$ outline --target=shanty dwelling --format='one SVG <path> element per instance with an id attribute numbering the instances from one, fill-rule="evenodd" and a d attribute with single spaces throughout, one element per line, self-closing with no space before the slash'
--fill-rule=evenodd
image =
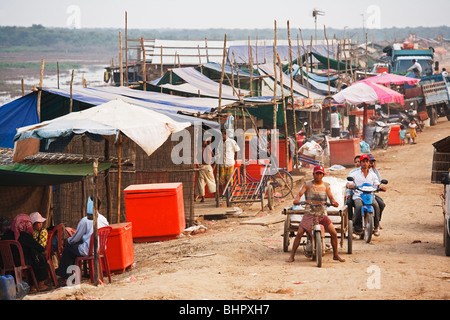
<path id="1" fill-rule="evenodd" d="M 122 153 L 122 159 L 121 190 L 132 184 L 178 182 L 182 182 L 186 224 L 190 225 L 194 217 L 193 196 L 195 173 L 193 161 L 188 164 L 174 164 L 169 160 L 173 147 L 179 142 L 169 139 L 149 157 L 133 140 L 123 144 Z M 117 213 L 117 189 L 119 177 L 117 166 L 117 152 L 116 147 L 112 142 L 94 141 L 85 137 L 71 140 L 64 150 L 57 150 L 71 156 L 76 155 L 88 162 L 94 157 L 115 162 L 110 169 L 100 172 L 97 181 L 98 194 L 102 203 L 101 211 L 108 219 L 110 223 L 126 222 L 126 209 L 122 192 L 120 204 L 120 214 Z M 52 188 L 42 186 L 40 192 L 45 199 L 40 202 L 44 204 L 35 204 L 31 207 L 21 206 L 26 203 L 17 198 L 16 204 L 21 212 L 31 212 L 41 210 L 44 216 L 53 213 L 54 224 L 63 223 L 74 228 L 85 212 L 87 195 L 92 194 L 93 188 L 92 180 L 84 173 L 85 178 L 69 183 L 54 183 Z M 219 124 L 214 122 L 171 112 L 170 107 L 176 110 L 193 108 L 194 112 L 201 112 L 209 108 L 195 104 L 181 106 L 164 104 L 131 98 L 123 95 L 102 92 L 92 89 L 84 88 L 73 91 L 72 111 L 85 110 L 118 97 L 141 106 L 156 109 L 161 108 L 166 110 L 160 111 L 178 121 L 188 121 L 195 125 L 187 128 L 190 135 L 194 137 L 194 127 L 220 128 Z M 16 129 L 21 127 L 39 122 L 36 109 L 37 91 L 25 96 L 1 107 L 2 119 L 0 136 L 1 146 L 12 148 Z M 71 104 L 69 90 L 42 90 L 41 105 L 41 119 L 46 120 L 53 119 L 68 113 Z M 10 120 L 16 118 L 13 114 L 21 114 L 27 116 L 18 117 L 18 123 Z M 1 217 L 11 210 L 6 207 L 0 211 Z M 2 199 L 9 196 L 5 193 L 2 193 Z M 22 195 L 31 192 L 22 190 Z M 211 100 L 206 103 L 211 105 Z M 212 101 L 216 105 L 218 101 Z"/>

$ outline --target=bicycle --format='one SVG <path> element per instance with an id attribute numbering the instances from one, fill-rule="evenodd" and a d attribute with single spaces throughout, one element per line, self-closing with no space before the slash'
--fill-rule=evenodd
<path id="1" fill-rule="evenodd" d="M 285 198 L 290 192 L 294 197 L 293 192 L 293 178 L 291 174 L 283 168 L 277 168 L 277 172 L 274 174 L 267 174 L 263 176 L 264 181 L 266 185 L 271 185 L 274 193 L 274 197 L 279 198 Z M 259 182 L 262 181 L 253 177 L 246 171 L 246 177 L 249 181 L 254 182 Z M 241 173 L 243 176 L 243 169 L 245 168 L 241 167 Z"/>

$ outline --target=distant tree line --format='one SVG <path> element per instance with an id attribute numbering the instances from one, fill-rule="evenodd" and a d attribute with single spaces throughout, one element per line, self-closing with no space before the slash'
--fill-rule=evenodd
<path id="1" fill-rule="evenodd" d="M 117 49 L 119 42 L 119 30 L 125 38 L 124 29 L 74 29 L 45 27 L 41 25 L 34 25 L 30 27 L 0 26 L 0 50 L 14 47 L 19 48 L 41 47 L 64 48 L 83 48 L 99 46 Z M 162 39 L 183 40 L 223 40 L 226 33 L 228 40 L 232 40 L 263 39 L 274 39 L 274 29 L 128 29 L 128 38 Z M 444 39 L 450 39 L 450 27 L 446 26 L 436 27 L 396 28 L 380 29 L 367 29 L 368 41 L 373 41 L 401 42 L 411 34 L 430 39 L 436 39 L 439 35 Z M 345 29 L 345 38 L 350 37 L 353 42 L 365 43 L 365 35 L 362 28 Z M 344 38 L 344 29 L 327 28 L 327 36 L 329 40 L 335 38 Z M 305 43 L 309 43 L 311 36 L 315 37 L 315 29 L 302 29 L 302 35 Z M 277 39 L 288 39 L 287 28 L 278 28 Z M 299 29 L 291 27 L 291 38 L 295 43 L 300 34 Z M 317 31 L 317 39 L 325 39 L 323 29 Z"/>

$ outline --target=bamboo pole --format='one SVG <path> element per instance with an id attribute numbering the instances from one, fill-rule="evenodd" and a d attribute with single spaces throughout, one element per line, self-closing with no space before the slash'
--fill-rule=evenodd
<path id="1" fill-rule="evenodd" d="M 69 112 L 70 114 L 73 110 L 73 85 L 74 73 L 74 69 L 72 69 L 71 79 L 70 86 L 70 103 Z"/>
<path id="2" fill-rule="evenodd" d="M 297 33 L 297 47 L 298 55 L 297 62 L 299 63 L 300 69 L 301 80 L 301 84 L 304 85 L 305 79 L 304 81 L 303 70 L 303 63 L 301 55 L 299 40 L 299 37 Z"/>
<path id="3" fill-rule="evenodd" d="M 143 91 L 146 91 L 147 74 L 146 67 L 146 55 L 144 43 L 144 39 L 145 38 L 141 37 L 141 45 L 143 53 Z"/>
<path id="4" fill-rule="evenodd" d="M 120 223 L 121 202 L 121 179 L 122 167 L 121 169 L 122 161 L 122 142 L 120 136 L 119 139 L 116 144 L 118 160 L 118 176 L 117 195 L 117 223 Z"/>
<path id="5" fill-rule="evenodd" d="M 207 61 L 209 64 L 209 59 L 208 48 L 207 43 L 207 39 L 205 36 L 205 45 L 206 55 Z"/>
<path id="6" fill-rule="evenodd" d="M 306 64 L 306 68 L 307 78 L 306 84 L 307 90 L 308 99 L 310 95 L 309 92 L 309 68 L 308 57 L 307 55 L 305 60 Z M 303 38 L 301 29 L 299 27 L 300 37 L 301 35 L 302 46 L 305 53 L 306 54 L 307 52 L 306 47 L 305 47 Z"/>
<path id="7" fill-rule="evenodd" d="M 24 80 L 22 77 L 21 82 L 22 96 L 26 95 L 25 94 L 24 84 Z"/>
<path id="8" fill-rule="evenodd" d="M 250 36 L 248 36 L 248 56 L 249 60 L 250 78 L 250 96 L 253 96 L 253 90 L 252 86 L 253 78 L 253 69 L 252 52 L 252 47 L 250 41 Z"/>
<path id="9" fill-rule="evenodd" d="M 295 105 L 294 101 L 293 82 L 294 82 L 293 77 L 293 70 L 292 51 L 292 47 L 290 33 L 290 28 L 289 19 L 287 22 L 288 39 L 289 47 L 289 57 L 290 77 L 291 75 L 290 81 L 291 87 L 290 85 L 291 91 L 291 102 L 293 115 L 294 137 L 295 145 L 294 143 L 295 153 L 295 165 L 297 169 L 299 165 L 297 154 L 298 152 L 297 133 L 296 122 Z"/>
<path id="10" fill-rule="evenodd" d="M 282 64 L 279 56 L 277 53 L 277 59 L 279 64 L 280 74 L 280 86 L 282 90 L 282 97 L 283 115 L 284 119 L 285 137 L 285 153 L 286 169 L 288 168 L 289 152 L 288 135 L 287 118 L 286 107 L 284 91 L 283 80 L 282 74 L 283 76 Z"/>
<path id="11" fill-rule="evenodd" d="M 123 55 L 122 38 L 121 31 L 119 31 L 119 44 L 120 48 L 119 55 L 119 62 L 120 80 L 120 86 L 123 86 Z"/>
<path id="12" fill-rule="evenodd" d="M 276 130 L 277 128 L 277 72 L 276 68 L 277 60 L 277 28 L 276 19 L 274 22 L 274 35 L 273 52 L 273 56 L 274 76 L 274 89 L 273 87 L 274 92 L 273 111 L 273 129 Z"/>
<path id="13" fill-rule="evenodd" d="M 60 73 L 59 66 L 59 62 L 57 62 L 57 87 L 59 90 L 60 86 Z"/>
<path id="14" fill-rule="evenodd" d="M 327 55 L 328 67 L 328 73 L 327 71 L 328 77 L 328 93 L 329 97 L 331 95 L 330 82 L 330 65 L 329 48 L 329 43 L 326 31 L 326 27 L 324 24 L 324 34 L 327 44 L 327 51 L 328 57 Z"/>
<path id="15" fill-rule="evenodd" d="M 219 113 L 220 113 L 222 109 L 221 101 L 222 99 L 222 89 L 224 77 L 225 69 L 224 70 L 225 66 L 226 48 L 227 36 L 225 33 L 224 40 L 223 54 L 222 65 L 222 70 L 220 82 L 219 93 L 219 107 L 218 105 Z"/>
<path id="16" fill-rule="evenodd" d="M 126 84 L 128 88 L 129 83 L 128 82 L 129 77 L 128 70 L 128 47 L 127 42 L 128 44 L 127 29 L 127 11 L 125 11 L 125 54 L 126 72 L 125 70 L 126 76 Z"/>
<path id="17" fill-rule="evenodd" d="M 99 283 L 99 256 L 98 229 L 98 205 L 97 201 L 98 197 L 97 176 L 98 172 L 98 159 L 95 159 L 93 163 L 93 169 L 94 187 L 93 212 L 93 240 L 94 250 L 93 248 L 94 254 L 94 284 L 96 287 Z"/>
<path id="18" fill-rule="evenodd" d="M 161 77 L 164 75 L 163 70 L 163 47 L 161 44 L 161 49 L 160 54 L 161 58 L 160 69 L 160 73 Z M 162 89 L 162 86 L 161 87 Z"/>
<path id="19" fill-rule="evenodd" d="M 106 204 L 108 221 L 112 221 L 112 203 L 111 190 L 110 169 L 108 168 L 109 169 L 105 170 L 104 180 L 106 191 Z M 104 139 L 104 158 L 107 162 L 108 161 L 110 157 L 110 153 L 109 142 L 107 139 Z"/>
<path id="20" fill-rule="evenodd" d="M 197 45 L 198 51 L 199 63 L 200 71 L 203 75 L 202 63 L 201 58 L 201 54 L 199 45 Z"/>
<path id="21" fill-rule="evenodd" d="M 237 65 L 235 54 L 233 50 L 232 52 L 234 63 L 236 67 L 237 76 L 238 86 L 239 97 L 241 97 L 241 92 L 240 81 L 239 70 L 238 63 Z"/>
<path id="22" fill-rule="evenodd" d="M 44 70 L 45 64 L 45 60 L 43 59 L 42 58 L 41 63 L 40 78 L 38 96 L 37 105 L 37 109 L 39 120 L 41 120 L 41 99 L 43 82 Z"/>

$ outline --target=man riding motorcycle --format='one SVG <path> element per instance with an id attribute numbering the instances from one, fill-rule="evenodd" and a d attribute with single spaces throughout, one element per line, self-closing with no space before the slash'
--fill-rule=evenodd
<path id="1" fill-rule="evenodd" d="M 360 233 L 362 229 L 361 215 L 361 211 L 363 204 L 361 197 L 361 191 L 353 187 L 363 185 L 365 182 L 375 187 L 379 187 L 381 191 L 386 191 L 386 186 L 380 186 L 380 181 L 374 171 L 370 170 L 369 163 L 370 159 L 367 154 L 363 154 L 360 158 L 360 163 L 361 167 L 357 170 L 353 170 L 349 175 L 349 177 L 353 177 L 354 181 L 347 183 L 347 188 L 353 189 L 353 195 L 352 197 L 355 205 L 353 217 L 353 222 L 355 233 Z M 377 201 L 374 201 L 372 205 L 373 205 L 375 211 L 374 218 L 374 235 L 379 237 L 379 227 L 380 209 Z"/>

